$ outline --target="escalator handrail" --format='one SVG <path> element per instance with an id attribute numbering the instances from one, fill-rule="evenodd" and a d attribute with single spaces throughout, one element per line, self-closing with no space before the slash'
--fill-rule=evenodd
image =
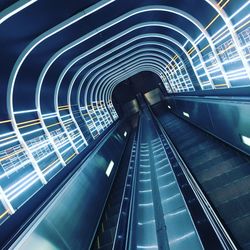
<path id="1" fill-rule="evenodd" d="M 126 236 L 126 240 L 125 249 L 131 249 L 132 242 L 133 228 L 134 222 L 133 224 L 134 216 L 133 209 L 135 202 L 136 183 L 137 177 L 137 169 L 139 158 L 139 153 L 141 129 L 141 113 L 139 114 L 138 125 L 137 137 L 136 141 L 137 143 L 136 147 L 135 162 L 134 168 L 132 185 L 131 198 L 129 209 L 128 221 L 127 228 L 126 232 L 127 232 Z"/>
<path id="2" fill-rule="evenodd" d="M 225 249 L 230 249 L 237 250 L 237 248 L 230 236 L 221 222 L 216 213 L 212 207 L 201 189 L 185 163 L 167 134 L 165 130 L 161 124 L 155 116 L 151 109 L 150 109 L 153 119 L 160 131 L 163 135 L 168 143 L 175 156 L 175 157 L 179 164 L 182 170 L 182 171 L 186 178 L 195 195 L 201 206 L 208 219 L 216 234 L 222 245 Z"/>
<path id="3" fill-rule="evenodd" d="M 117 222 L 116 227 L 114 238 L 113 247 L 112 245 L 112 250 L 115 250 L 117 236 L 120 222 L 121 218 L 122 211 L 125 197 L 126 189 L 127 187 L 128 177 L 130 169 L 130 164 L 132 160 L 133 154 L 133 146 L 135 141 L 136 141 L 135 137 L 137 136 L 135 134 L 134 136 L 132 146 L 130 157 L 129 164 L 126 176 L 126 179 L 124 183 L 125 183 L 122 196 L 122 201 L 119 209 L 119 213 Z"/>
<path id="4" fill-rule="evenodd" d="M 108 199 L 110 195 L 111 190 L 115 180 L 115 177 L 114 177 L 109 189 L 108 194 L 103 205 L 102 210 L 100 214 L 102 215 L 105 209 Z M 90 245 L 89 250 L 90 248 L 93 244 L 95 237 L 97 233 L 98 227 L 100 223 L 102 216 L 100 216 L 98 222 L 96 226 L 95 231 L 91 240 L 91 241 Z M 104 139 L 105 139 L 104 137 L 102 144 L 101 143 L 100 141 L 100 146 L 97 146 L 95 149 L 94 153 L 98 152 L 98 149 L 102 147 L 104 143 L 108 140 L 108 137 L 105 141 Z M 118 123 L 117 126 L 111 130 L 108 134 L 108 136 L 111 136 L 112 134 L 118 126 Z M 123 155 L 126 147 L 126 145 L 123 149 L 122 155 Z M 118 168 L 117 170 L 116 168 L 116 173 L 113 175 L 116 176 L 117 174 Z M 129 140 L 127 138 L 126 144 L 127 144 Z M 118 164 L 118 167 L 120 164 L 121 158 Z"/>

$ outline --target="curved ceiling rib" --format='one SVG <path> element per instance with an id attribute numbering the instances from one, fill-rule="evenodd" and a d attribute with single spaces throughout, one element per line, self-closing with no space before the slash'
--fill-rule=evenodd
<path id="1" fill-rule="evenodd" d="M 57 104 L 58 95 L 58 91 L 63 78 L 69 69 L 73 66 L 75 62 L 79 60 L 79 58 L 76 59 L 72 61 L 74 62 L 71 63 L 66 67 L 65 68 L 60 76 L 56 86 L 55 97 L 54 96 L 55 102 L 55 109 L 58 105 Z M 162 38 L 165 36 L 158 34 L 149 34 L 148 37 L 152 36 L 156 37 L 160 37 Z M 81 73 L 81 69 L 84 69 L 84 66 L 82 66 L 82 68 L 78 70 L 74 77 L 72 78 L 74 79 Z M 80 58 L 84 58 L 84 57 L 92 52 L 92 50 L 89 51 L 80 56 Z M 141 39 L 146 37 L 147 36 L 143 35 L 139 37 L 137 38 L 140 39 Z M 131 39 L 131 44 L 134 40 L 135 42 L 135 39 Z M 124 44 L 124 46 L 128 44 L 128 42 Z M 107 53 L 110 53 L 114 50 L 111 50 L 111 51 Z M 105 46 L 106 42 L 102 46 Z M 94 52 L 97 49 L 93 49 Z M 86 65 L 87 68 L 88 64 L 88 62 Z M 68 104 L 69 102 L 69 97 L 68 99 Z M 99 47 L 101 47 L 100 46 L 96 46 Z M 178 54 L 178 52 L 175 53 Z M 114 40 L 113 38 L 112 40 Z M 118 47 L 120 47 L 119 45 Z M 166 39 L 166 36 L 165 37 Z M 79 92 L 80 94 L 80 91 Z"/>
<path id="2" fill-rule="evenodd" d="M 114 69 L 116 69 L 116 67 L 121 68 L 123 68 L 129 62 L 146 55 L 151 55 L 162 59 L 163 72 L 164 74 L 164 69 L 165 65 L 172 59 L 163 51 L 155 48 L 142 48 L 130 53 L 126 56 L 125 56 L 118 60 L 105 66 L 100 69 L 94 74 L 92 76 L 87 82 L 88 82 L 85 87 L 85 91 L 84 91 L 86 98 L 89 93 L 89 87 L 90 89 L 90 95 L 92 96 L 94 90 L 95 90 L 94 86 L 91 86 L 93 80 L 97 82 L 101 80 L 99 79 L 105 80 L 105 75 L 108 75 L 110 71 L 111 72 L 114 73 Z M 151 52 L 155 52 L 156 53 L 151 53 Z"/>
<path id="3" fill-rule="evenodd" d="M 112 48 L 112 50 L 102 55 L 87 63 L 82 66 L 81 67 L 77 72 L 72 78 L 74 83 L 75 80 L 81 72 L 83 70 L 86 68 L 91 64 L 102 58 L 108 54 L 112 53 L 114 51 Z M 144 38 L 150 38 L 154 37 L 161 38 L 167 40 L 167 36 L 162 35 L 158 34 L 147 34 L 149 35 L 144 35 L 137 37 L 139 38 L 131 39 L 131 43 L 137 40 Z M 55 93 L 55 100 L 59 99 L 58 98 L 58 89 L 60 86 L 60 84 L 62 80 L 61 77 L 59 81 L 58 80 L 57 91 Z M 121 48 L 129 44 L 127 41 L 125 44 L 121 46 L 121 45 L 117 47 Z M 175 54 L 179 55 L 177 54 L 179 53 L 172 49 L 172 51 L 175 51 Z M 70 87 L 71 88 L 72 88 L 71 84 L 72 84 L 71 82 Z M 69 102 L 69 97 L 68 99 L 68 104 Z M 115 50 L 117 49 L 119 48 L 115 48 Z M 86 79 L 86 75 L 85 73 L 85 77 Z M 90 74 L 90 73 L 91 72 L 87 73 Z M 172 41 L 174 41 L 173 39 Z M 176 43 L 177 45 L 177 42 Z M 181 60 L 182 62 L 182 59 Z"/>
<path id="4" fill-rule="evenodd" d="M 87 94 L 88 96 L 88 90 L 91 84 L 91 80 L 89 80 L 87 85 L 85 91 L 82 91 L 85 93 L 81 94 L 85 96 L 85 101 L 86 99 Z M 99 69 L 97 68 L 101 66 L 99 65 L 104 65 L 108 63 L 108 61 L 112 60 L 114 58 L 111 58 L 106 61 L 101 62 L 103 63 L 97 65 L 92 71 L 91 69 L 91 73 L 93 70 Z M 94 89 L 96 84 L 98 84 L 98 78 L 93 85 L 91 89 L 92 93 L 93 92 L 93 88 Z M 83 80 L 82 79 L 82 83 L 84 83 L 88 74 L 90 74 L 90 71 L 87 75 L 86 73 L 85 76 Z M 106 72 L 106 68 L 102 68 L 102 70 L 97 71 L 97 75 L 98 74 L 102 71 L 105 70 L 105 74 Z M 171 56 L 167 53 L 166 52 L 167 57 L 171 60 Z M 185 67 L 185 65 L 182 60 L 181 61 L 183 64 L 184 69 Z M 101 86 L 105 86 L 106 85 L 101 83 L 103 82 L 100 83 Z M 166 48 L 167 47 L 162 44 L 160 45 L 163 45 L 161 46 Z M 109 67 L 113 66 L 113 64 L 109 64 Z M 99 79 L 103 77 L 102 74 L 100 77 L 99 75 Z M 79 90 L 79 95 L 80 97 L 81 93 Z M 179 67 L 176 63 L 177 66 L 176 66 L 179 70 Z M 158 43 L 155 44 L 159 45 Z M 168 45 L 167 48 L 169 48 Z M 154 44 L 153 42 L 152 44 Z"/>
<path id="5" fill-rule="evenodd" d="M 155 42 L 146 42 L 144 43 L 139 43 L 135 46 L 138 47 L 144 45 L 152 45 L 166 49 L 172 52 L 172 55 L 169 54 L 169 52 L 162 52 L 170 59 L 169 62 L 176 53 L 170 47 L 165 45 L 161 43 Z M 91 89 L 91 93 L 95 92 L 94 91 L 96 87 L 95 96 L 94 98 L 90 98 L 96 101 L 98 100 L 98 93 L 99 91 L 102 92 L 102 89 L 106 86 L 100 82 L 99 84 L 98 80 L 96 80 L 93 85 Z M 191 83 L 190 77 L 188 76 L 188 72 L 185 66 L 185 64 L 182 59 L 181 62 L 181 67 L 183 67 L 186 74 L 188 77 L 188 79 Z M 180 66 L 176 63 L 173 65 L 181 72 Z M 88 93 L 86 90 L 86 92 L 82 94 L 85 96 L 85 103 L 86 101 L 86 97 Z M 108 62 L 106 61 L 105 61 L 100 64 L 106 64 Z M 102 78 L 104 76 L 102 75 L 98 78 Z M 169 82 L 168 76 L 167 74 L 166 77 L 168 80 Z M 98 71 L 98 75 L 99 73 L 101 71 Z M 99 67 L 101 65 L 99 64 L 98 64 Z M 87 83 L 90 84 L 90 81 Z M 165 72 L 162 73 L 165 74 Z M 93 94 L 89 94 L 91 95 Z"/>
<path id="6" fill-rule="evenodd" d="M 157 37 L 160 38 L 171 41 L 171 42 L 177 46 L 182 50 L 182 45 L 177 41 L 170 37 L 164 35 L 158 34 L 149 34 L 149 36 Z M 81 94 L 81 90 L 82 86 L 84 83 L 85 77 L 83 81 L 82 81 L 80 86 L 81 86 L 78 91 L 79 95 L 78 93 L 78 101 Z M 190 56 L 183 50 L 184 54 L 188 57 Z M 189 62 L 191 63 L 191 61 L 189 58 Z M 176 54 L 178 54 L 177 52 Z"/>
<path id="7" fill-rule="evenodd" d="M 151 41 L 153 42 L 142 42 L 128 48 L 128 49 L 121 51 L 123 52 L 118 53 L 111 57 L 109 57 L 109 59 L 104 61 L 93 68 L 86 73 L 85 72 L 84 78 L 80 82 L 84 83 L 86 79 L 93 71 L 106 64 L 110 61 L 132 50 L 141 46 L 150 45 L 159 46 L 168 50 L 172 52 L 172 56 L 170 56 L 169 52 L 167 53 L 168 57 L 174 56 L 177 52 L 170 47 L 162 43 Z M 106 56 L 113 52 L 113 49 L 112 51 L 101 55 L 85 64 L 78 70 L 72 78 L 72 79 L 69 85 L 69 89 L 67 95 L 67 101 L 70 107 L 72 105 L 71 100 L 71 92 L 77 77 L 79 76 L 82 71 L 82 70 L 86 69 L 89 65 L 93 64 L 99 60 L 100 60 Z M 148 38 L 153 38 L 154 34 L 148 34 L 150 35 L 145 35 L 141 36 L 136 39 L 131 39 L 134 41 L 147 37 Z M 124 43 L 123 44 L 117 47 L 121 48 L 124 47 Z M 54 98 L 58 99 L 58 94 L 56 94 Z M 80 90 L 79 93 L 78 97 L 80 98 L 81 94 Z M 181 61 L 185 68 L 185 66 L 183 60 L 181 60 Z M 130 43 L 126 43 L 126 45 L 128 44 Z M 115 50 L 117 49 L 119 48 L 115 48 Z M 95 87 L 93 84 L 93 88 Z"/>
<path id="8" fill-rule="evenodd" d="M 108 87 L 108 84 L 111 79 L 112 79 L 113 75 L 116 75 L 120 73 L 118 72 L 123 72 L 127 70 L 127 66 L 128 68 L 132 63 L 132 66 L 135 62 L 140 61 L 144 61 L 151 60 L 151 62 L 153 62 L 157 65 L 162 65 L 162 72 L 164 72 L 164 61 L 161 61 L 154 58 L 157 57 L 164 58 L 159 56 L 154 56 L 154 54 L 146 53 L 144 53 L 146 54 L 139 57 L 130 58 L 132 59 L 124 63 L 125 67 L 124 68 L 120 68 L 120 64 L 119 67 L 115 67 L 105 73 L 109 74 L 108 73 L 112 72 L 111 76 L 109 75 L 108 75 L 102 79 L 99 86 L 105 86 L 105 88 Z M 97 101 L 93 98 L 94 92 L 93 94 L 93 89 L 92 87 L 88 97 L 86 98 L 84 103 L 86 106 L 87 102 L 88 104 L 94 101 L 94 102 Z M 157 63 L 159 62 L 162 62 L 162 64 Z M 100 93 L 102 90 L 101 88 Z M 145 56 L 145 60 L 144 58 Z M 100 100 L 102 100 L 101 98 Z"/>
<path id="9" fill-rule="evenodd" d="M 135 64 L 130 67 L 127 68 L 126 73 L 122 73 L 122 72 L 115 77 L 113 77 L 108 86 L 104 89 L 102 89 L 102 91 L 100 94 L 101 98 L 107 102 L 110 101 L 112 101 L 111 95 L 116 86 L 121 82 L 121 81 L 117 79 L 123 79 L 123 80 L 127 79 L 126 76 L 130 77 L 140 72 L 142 72 L 141 69 L 149 65 L 147 62 L 142 63 L 140 62 L 139 64 Z M 135 72 L 131 75 L 127 73 L 131 71 Z M 152 65 L 152 64 L 150 65 L 155 66 L 154 64 Z M 160 75 L 158 74 L 157 74 L 158 76 Z M 118 83 L 117 81 L 118 80 Z"/>
<path id="10" fill-rule="evenodd" d="M 120 67 L 124 65 L 127 67 L 129 64 L 130 66 L 129 62 L 136 62 L 137 57 L 139 61 L 140 60 L 145 60 L 141 57 L 145 57 L 148 61 L 149 60 L 156 65 L 158 65 L 159 69 L 161 69 L 161 73 L 165 72 L 164 71 L 164 67 L 167 61 L 163 61 L 167 59 L 163 57 L 156 54 L 150 53 L 143 53 L 138 56 L 135 56 L 126 61 L 118 66 L 118 71 Z M 91 104 L 91 101 L 86 101 L 87 95 L 82 95 L 86 98 L 83 99 L 83 103 L 80 102 L 80 100 L 79 98 L 78 107 L 86 106 Z M 114 74 L 117 73 L 116 68 L 115 66 L 108 71 L 104 72 L 106 73 L 113 72 Z M 82 92 L 87 93 L 88 93 L 88 89 L 86 89 Z M 146 51 L 148 50 L 144 50 L 142 51 Z M 101 80 L 105 80 L 105 77 L 104 79 Z M 92 90 L 93 88 L 89 89 Z M 157 59 L 160 58 L 162 59 Z M 100 100 L 102 100 L 101 98 Z M 94 99 L 93 101 L 95 101 Z"/>
<path id="11" fill-rule="evenodd" d="M 21 0 L 19 1 L 18 1 L 14 4 L 7 8 L 2 11 L 1 10 L 0 17 L 0 25 L 19 12 L 23 10 L 31 5 L 37 1 L 38 0 Z"/>
<path id="12" fill-rule="evenodd" d="M 89 94 L 88 91 L 88 89 L 86 89 L 85 94 L 85 103 L 93 101 L 97 101 L 100 97 L 99 93 L 103 91 L 104 88 L 108 87 L 109 82 L 112 78 L 113 75 L 117 75 L 115 74 L 117 73 L 115 69 L 118 68 L 118 69 L 123 66 L 122 65 L 118 65 L 118 67 L 114 67 L 110 69 L 112 70 L 106 70 L 105 68 L 105 75 L 107 75 L 105 78 L 103 73 L 96 81 L 96 90 L 93 86 L 91 89 Z M 130 60 L 126 61 L 125 65 L 127 66 L 127 65 L 130 61 L 134 62 L 134 58 L 131 58 Z M 88 101 L 87 99 L 87 95 L 89 95 Z M 165 52 L 166 57 L 170 57 L 166 54 Z M 167 76 L 166 76 L 167 78 L 169 77 Z M 101 80 L 101 81 L 98 80 L 102 79 Z M 163 67 L 165 66 L 164 64 Z M 161 58 L 163 58 L 162 56 Z M 176 67 L 178 67 L 177 65 Z M 95 94 L 94 92 L 95 90 Z M 164 68 L 163 69 L 164 71 Z M 94 96 L 96 97 L 93 97 Z"/>
<path id="13" fill-rule="evenodd" d="M 116 77 L 113 78 L 112 81 L 107 88 L 103 91 L 102 98 L 107 101 L 108 100 L 112 99 L 112 94 L 116 86 L 124 80 L 128 79 L 127 78 L 137 74 L 144 70 L 149 70 L 151 69 L 143 65 L 146 65 L 144 64 L 140 64 L 139 66 L 130 68 L 126 74 L 121 74 Z M 160 72 L 153 72 L 157 74 Z"/>

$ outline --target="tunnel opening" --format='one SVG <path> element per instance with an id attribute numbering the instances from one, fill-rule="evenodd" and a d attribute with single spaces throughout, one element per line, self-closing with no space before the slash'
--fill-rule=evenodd
<path id="1" fill-rule="evenodd" d="M 250 2 L 243 0 L 192 0 L 164 1 L 160 0 L 126 1 L 119 0 L 83 1 L 55 1 L 19 0 L 15 1 L 3 1 L 0 5 L 0 169 L 0 249 L 33 249 L 40 246 L 44 249 L 183 249 L 187 246 L 191 249 L 249 249 L 250 203 L 250 120 L 249 116 L 250 74 L 250 26 L 249 22 Z"/>

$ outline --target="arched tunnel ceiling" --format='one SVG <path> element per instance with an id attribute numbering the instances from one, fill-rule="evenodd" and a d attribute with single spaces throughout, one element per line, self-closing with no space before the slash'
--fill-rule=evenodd
<path id="1" fill-rule="evenodd" d="M 249 54 L 250 50 L 249 1 L 243 0 L 139 0 L 108 0 L 96 1 L 28 0 L 10 1 L 6 0 L 0 2 L 0 58 L 1 62 L 0 73 L 0 138 L 2 159 L 11 159 L 14 150 L 23 155 L 27 162 L 34 170 L 35 180 L 39 180 L 44 186 L 57 171 L 56 167 L 65 165 L 88 145 L 89 141 L 93 140 L 112 124 L 118 117 L 112 102 L 112 94 L 117 85 L 136 75 L 151 73 L 156 81 L 162 81 L 168 93 L 175 93 L 214 89 L 245 87 L 250 85 Z M 1 178 L 8 177 L 9 179 L 1 188 L 6 191 L 15 187 L 17 180 L 9 176 L 18 169 L 19 165 L 9 165 L 8 174 L 3 173 Z M 41 150 L 41 141 L 45 142 L 50 151 L 51 160 L 37 157 L 33 148 L 37 142 L 37 148 Z M 22 191 L 11 192 L 5 196 L 11 214 L 21 204 L 11 204 Z M 23 197 L 21 203 L 27 198 Z"/>
<path id="2" fill-rule="evenodd" d="M 49 95 L 52 101 L 55 96 L 54 89 L 63 70 L 71 63 L 58 88 L 59 100 L 59 105 L 66 105 L 65 96 L 69 83 L 81 66 L 82 70 L 75 81 L 74 85 L 79 85 L 79 82 L 87 72 L 89 74 L 84 84 L 93 79 L 91 86 L 101 77 L 95 79 L 92 75 L 101 70 L 100 60 L 104 61 L 111 55 L 115 55 L 120 52 L 135 45 L 144 42 L 152 42 L 144 46 L 145 50 L 150 47 L 155 47 L 154 42 L 162 42 L 171 49 L 160 48 L 165 54 L 168 49 L 170 56 L 179 55 L 186 67 L 191 69 L 191 82 L 198 89 L 202 81 L 192 69 L 194 63 L 187 57 L 187 53 L 192 47 L 190 43 L 184 50 L 183 46 L 188 39 L 192 44 L 203 31 L 205 37 L 204 44 L 194 46 L 198 49 L 207 43 L 211 45 L 211 50 L 215 52 L 215 46 L 211 40 L 211 36 L 223 25 L 223 21 L 232 26 L 228 16 L 247 2 L 245 1 L 223 1 L 197 1 L 166 1 L 144 1 L 117 1 L 83 1 L 74 1 L 68 2 L 56 1 L 52 3 L 45 1 L 17 1 L 16 6 L 28 5 L 25 8 L 1 22 L 1 48 L 3 48 L 1 57 L 4 63 L 1 69 L 1 87 L 5 93 L 9 84 L 9 94 L 1 99 L 2 113 L 6 113 L 6 102 L 11 112 L 13 101 L 13 110 L 34 109 L 39 105 L 43 109 L 50 112 L 55 103 L 44 103 L 38 98 Z M 6 13 L 14 11 L 13 1 L 5 1 L 2 5 L 9 8 L 2 11 Z M 231 85 L 224 68 L 219 65 L 225 84 Z M 92 59 L 107 53 L 107 57 L 102 57 L 99 61 Z M 122 61 L 127 56 L 130 52 L 120 55 Z M 209 24 L 219 14 L 215 22 L 206 29 Z M 20 97 L 23 93 L 29 100 Z M 165 36 L 165 38 L 157 37 L 157 35 Z M 123 43 L 124 47 L 116 47 Z M 204 65 L 204 59 L 201 59 L 202 65 Z M 153 54 L 160 54 L 154 50 Z M 96 70 L 89 73 L 96 66 Z M 197 57 L 203 58 L 200 53 Z M 86 65 L 91 59 L 93 62 Z M 250 7 L 245 6 L 244 11 Z M 132 41 L 126 46 L 127 41 Z M 168 56 L 167 61 L 172 61 Z M 93 45 L 99 45 L 95 49 Z M 213 81 L 210 76 L 208 80 Z M 202 10 L 206 10 L 204 15 Z"/>

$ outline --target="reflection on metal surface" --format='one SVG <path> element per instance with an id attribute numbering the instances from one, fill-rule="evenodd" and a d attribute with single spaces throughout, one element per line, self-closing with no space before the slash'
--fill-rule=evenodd
<path id="1" fill-rule="evenodd" d="M 185 112 L 183 112 L 183 115 L 189 118 L 190 117 L 189 113 Z"/>
<path id="2" fill-rule="evenodd" d="M 109 177 L 114 166 L 114 162 L 111 160 L 107 168 L 105 173 L 107 176 L 108 177 Z"/>
<path id="3" fill-rule="evenodd" d="M 249 137 L 242 135 L 241 134 L 242 141 L 245 145 L 250 146 L 250 137 Z"/>

